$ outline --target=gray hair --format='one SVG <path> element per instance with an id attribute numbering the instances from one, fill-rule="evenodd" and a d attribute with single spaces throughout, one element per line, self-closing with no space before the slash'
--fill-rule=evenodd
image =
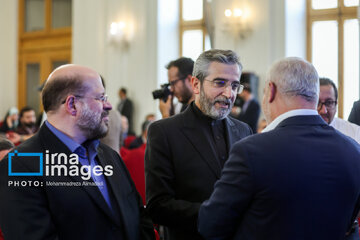
<path id="1" fill-rule="evenodd" d="M 315 68 L 312 64 L 305 60 L 301 58 L 295 57 L 288 57 L 277 62 L 269 70 L 266 81 L 267 84 L 269 81 L 274 82 L 281 94 L 286 95 L 290 97 L 296 96 L 300 96 L 309 102 L 317 102 L 319 97 L 319 79 L 318 74 Z"/>
<path id="2" fill-rule="evenodd" d="M 230 50 L 225 50 L 214 49 L 203 52 L 200 56 L 199 56 L 194 65 L 193 73 L 192 75 L 199 79 L 202 84 L 204 80 L 208 75 L 208 68 L 211 62 L 217 62 L 231 65 L 236 63 L 239 67 L 240 71 L 242 70 L 242 66 L 237 55 L 234 51 Z"/>

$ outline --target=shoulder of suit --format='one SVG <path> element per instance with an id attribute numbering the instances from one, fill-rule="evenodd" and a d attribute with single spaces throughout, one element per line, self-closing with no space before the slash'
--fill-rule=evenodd
<path id="1" fill-rule="evenodd" d="M 229 116 L 227 117 L 229 121 L 231 121 L 239 127 L 242 127 L 247 129 L 251 127 L 247 124 L 231 116 Z"/>
<path id="2" fill-rule="evenodd" d="M 167 126 L 165 127 L 174 126 L 180 126 L 179 124 L 183 122 L 186 117 L 186 109 L 185 111 L 172 116 L 168 118 L 161 119 L 153 122 L 153 123 L 150 124 L 150 128 L 152 126 Z M 186 122 L 186 119 L 185 120 Z"/>

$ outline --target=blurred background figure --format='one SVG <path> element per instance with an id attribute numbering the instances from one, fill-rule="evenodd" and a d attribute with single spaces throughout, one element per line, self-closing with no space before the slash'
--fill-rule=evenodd
<path id="1" fill-rule="evenodd" d="M 242 99 L 241 100 L 241 106 L 235 106 L 234 104 L 235 112 L 233 108 L 232 112 L 232 116 L 243 122 L 247 123 L 252 129 L 255 134 L 257 130 L 258 121 L 260 113 L 260 106 L 257 100 L 253 96 L 251 87 L 247 82 L 246 84 L 245 82 L 243 91 L 239 94 L 238 93 L 238 98 Z"/>
<path id="2" fill-rule="evenodd" d="M 121 141 L 121 124 L 122 126 L 121 119 L 121 114 L 116 110 L 113 109 L 109 111 L 108 131 L 105 137 L 101 138 L 100 141 L 105 144 L 109 146 L 115 151 L 119 153 L 121 145 L 120 143 Z M 103 86 L 106 90 L 105 78 L 101 75 L 100 75 Z"/>
<path id="3" fill-rule="evenodd" d="M 142 134 L 133 140 L 130 144 L 128 148 L 130 149 L 134 149 L 139 147 L 143 145 L 144 144 L 146 144 L 147 140 L 147 134 L 149 125 L 153 122 L 151 121 L 145 121 L 142 125 Z"/>
<path id="4" fill-rule="evenodd" d="M 130 134 L 134 134 L 133 125 L 133 111 L 134 113 L 133 105 L 132 101 L 127 97 L 127 89 L 123 87 L 119 90 L 119 92 L 120 102 L 117 107 L 117 109 L 121 115 L 126 117 L 128 121 L 128 131 Z"/>
<path id="5" fill-rule="evenodd" d="M 26 106 L 20 110 L 19 119 L 19 125 L 16 131 L 18 134 L 23 135 L 28 138 L 38 131 L 38 127 L 36 125 L 36 117 L 35 110 L 32 108 L 28 106 Z"/>
<path id="6" fill-rule="evenodd" d="M 260 120 L 258 124 L 257 133 L 261 133 L 263 130 L 264 129 L 267 127 L 267 123 L 265 119 L 264 118 Z"/>
<path id="7" fill-rule="evenodd" d="M 9 131 L 15 131 L 18 125 L 18 118 L 19 120 L 18 109 L 15 107 L 11 107 L 5 116 L 3 122 L 2 120 L 0 128 L 0 132 L 5 133 Z"/>
<path id="8" fill-rule="evenodd" d="M 360 100 L 359 100 L 355 102 L 354 102 L 351 112 L 349 116 L 348 121 L 358 125 L 360 125 Z"/>
<path id="9" fill-rule="evenodd" d="M 156 119 L 155 114 L 151 113 L 149 114 L 147 114 L 145 118 L 145 121 L 155 121 Z"/>
<path id="10" fill-rule="evenodd" d="M 106 136 L 99 140 L 103 143 L 106 144 L 112 148 L 115 151 L 119 153 L 121 145 L 120 142 L 121 142 L 122 126 L 121 122 L 122 122 L 120 113 L 118 111 L 114 110 L 110 110 L 109 113 L 109 120 L 108 124 L 109 130 Z"/>
<path id="11" fill-rule="evenodd" d="M 11 149 L 14 148 L 14 144 L 12 142 L 5 138 L 1 137 L 0 138 L 0 162 L 8 152 L 10 152 Z"/>

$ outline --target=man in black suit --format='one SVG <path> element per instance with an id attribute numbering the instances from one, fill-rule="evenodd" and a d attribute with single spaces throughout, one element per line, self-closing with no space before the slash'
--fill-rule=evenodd
<path id="1" fill-rule="evenodd" d="M 220 178 L 216 183 L 211 198 L 203 203 L 199 212 L 199 231 L 205 239 L 245 239 L 258 240 L 345 239 L 346 234 L 351 228 L 360 206 L 360 146 L 352 139 L 342 134 L 327 124 L 318 114 L 319 84 L 318 74 L 312 64 L 300 58 L 286 58 L 274 64 L 267 76 L 262 106 L 268 125 L 263 132 L 239 141 L 233 146 Z"/>
<path id="2" fill-rule="evenodd" d="M 348 119 L 348 121 L 354 123 L 358 125 L 360 125 L 360 100 L 355 102 L 354 103 L 354 104 Z"/>
<path id="3" fill-rule="evenodd" d="M 117 109 L 120 113 L 122 115 L 128 118 L 129 129 L 128 131 L 130 135 L 135 135 L 133 127 L 133 103 L 127 96 L 127 91 L 125 88 L 121 88 L 119 91 L 120 103 L 118 104 Z"/>
<path id="4" fill-rule="evenodd" d="M 31 138 L 20 145 L 0 163 L 0 226 L 3 231 L 5 239 L 28 239 L 32 240 L 43 239 L 127 239 L 131 240 L 154 239 L 154 232 L 150 218 L 146 216 L 140 198 L 121 158 L 115 151 L 97 140 L 108 132 L 108 114 L 112 107 L 107 100 L 107 96 L 98 73 L 86 67 L 75 65 L 65 65 L 58 68 L 49 76 L 42 93 L 43 106 L 48 118 L 39 131 Z"/>
<path id="5" fill-rule="evenodd" d="M 170 240 L 183 239 L 190 240 L 203 238 L 197 233 L 197 217 L 200 204 L 210 196 L 215 181 L 220 178 L 221 170 L 228 156 L 229 149 L 237 141 L 253 133 L 249 126 L 235 119 L 228 117 L 237 93 L 243 89 L 239 83 L 242 67 L 235 52 L 228 50 L 218 50 L 214 49 L 202 53 L 195 63 L 191 81 L 196 100 L 191 103 L 185 111 L 172 117 L 154 122 L 149 126 L 145 162 L 146 190 L 147 208 L 154 222 L 165 226 L 165 238 Z"/>

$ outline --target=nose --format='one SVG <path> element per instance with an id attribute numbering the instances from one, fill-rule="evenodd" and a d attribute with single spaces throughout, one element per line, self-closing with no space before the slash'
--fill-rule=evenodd
<path id="1" fill-rule="evenodd" d="M 112 108 L 112 106 L 110 102 L 108 101 L 107 101 L 103 103 L 103 109 L 106 110 L 110 111 Z"/>
<path id="2" fill-rule="evenodd" d="M 230 98 L 232 95 L 233 89 L 232 91 L 232 86 L 230 85 L 228 86 L 227 86 L 223 89 L 223 93 L 222 95 L 228 98 Z"/>
<path id="3" fill-rule="evenodd" d="M 324 104 L 321 104 L 321 108 L 317 111 L 321 114 L 326 114 L 327 112 L 327 110 Z"/>

